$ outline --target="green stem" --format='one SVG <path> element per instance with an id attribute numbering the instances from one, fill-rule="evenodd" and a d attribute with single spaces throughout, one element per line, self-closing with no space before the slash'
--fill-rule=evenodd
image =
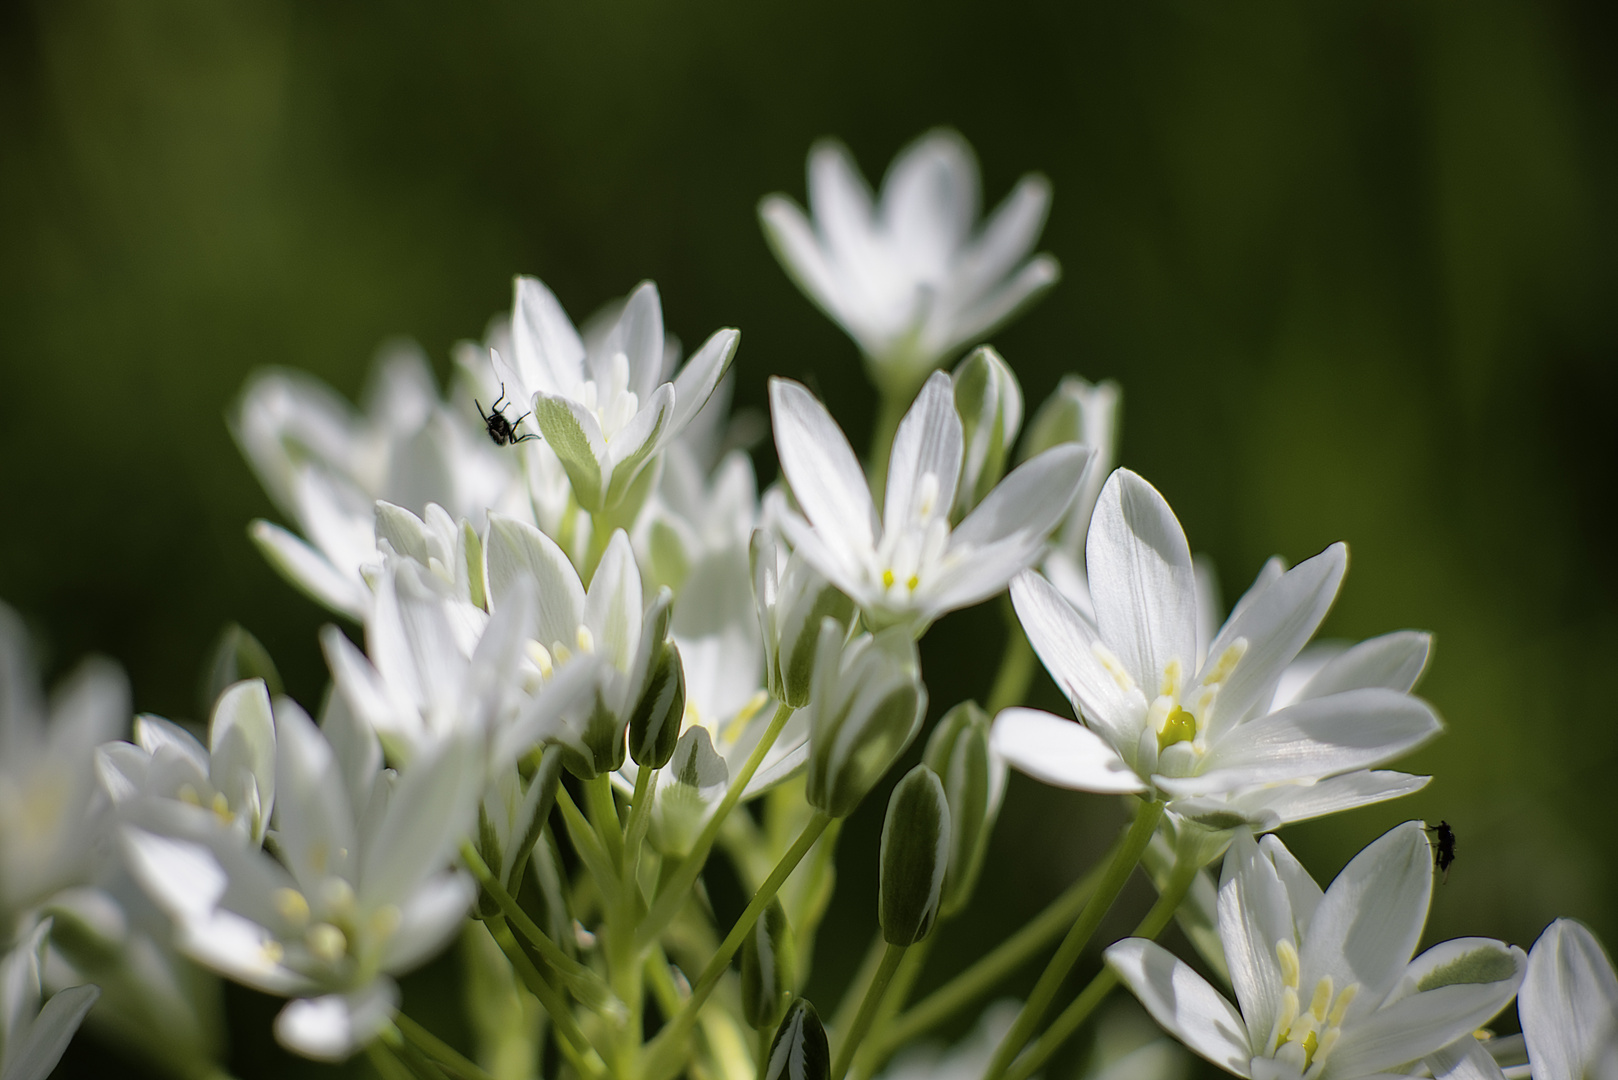
<path id="1" fill-rule="evenodd" d="M 656 939 L 686 902 L 725 820 L 740 800 L 745 789 L 794 711 L 791 706 L 781 704 L 752 752 L 732 781 L 726 793 L 698 836 L 691 850 L 673 873 L 668 876 L 639 929 L 638 940 L 643 946 Z"/>
<path id="2" fill-rule="evenodd" d="M 827 1030 L 831 1032 L 846 1031 L 852 1023 L 857 1010 L 886 954 L 887 944 L 879 929 L 874 934 L 855 976 L 845 989 Z"/>
<path id="3" fill-rule="evenodd" d="M 624 858 L 623 871 L 626 887 L 636 879 L 642 843 L 650 824 L 650 811 L 654 796 L 656 777 L 656 770 L 642 766 L 637 768 L 636 780 L 629 815 L 624 828 Z"/>
<path id="4" fill-rule="evenodd" d="M 464 1080 L 493 1080 L 492 1075 L 409 1017 L 401 1012 L 395 1015 L 395 1023 L 402 1036 L 439 1065 Z"/>
<path id="5" fill-rule="evenodd" d="M 1104 966 L 1069 1007 L 1063 1011 L 1027 1052 L 1019 1057 L 1007 1073 L 1006 1080 L 1025 1080 L 1038 1070 L 1061 1045 L 1075 1033 L 1118 981 L 1112 968 Z M 1171 920 L 1195 881 L 1201 866 L 1194 860 L 1182 860 L 1175 867 L 1165 889 L 1131 936 L 1154 939 Z"/>
<path id="6" fill-rule="evenodd" d="M 548 981 L 523 951 L 502 917 L 486 920 L 490 932 L 527 988 L 534 994 L 551 1020 L 556 1030 L 558 1047 L 577 1072 L 588 1080 L 604 1080 L 607 1072 L 605 1064 L 585 1035 L 563 997 Z"/>
<path id="7" fill-rule="evenodd" d="M 1116 851 L 1096 889 L 1038 981 L 1012 1027 L 1000 1044 L 983 1080 L 1002 1080 L 1007 1069 L 1031 1036 L 1107 911 L 1116 899 L 1138 863 L 1163 813 L 1163 803 L 1154 801 L 1140 803 L 1133 823 L 1123 843 Z"/>
<path id="8" fill-rule="evenodd" d="M 675 1059 L 701 1008 L 727 969 L 732 958 L 778 891 L 833 819 L 822 811 L 816 811 L 802 832 L 759 889 L 706 966 L 682 1009 L 654 1041 L 643 1080 L 668 1080 L 679 1068 Z"/>
<path id="9" fill-rule="evenodd" d="M 391 1052 L 395 1060 L 407 1067 L 411 1074 L 424 1080 L 448 1080 L 443 1069 L 415 1046 L 405 1040 L 399 1028 L 394 1025 L 388 1025 L 379 1032 L 377 1040 Z"/>
<path id="10" fill-rule="evenodd" d="M 393 1052 L 379 1037 L 366 1045 L 365 1050 L 368 1059 L 377 1073 L 385 1080 L 417 1080 L 416 1076 Z"/>
<path id="11" fill-rule="evenodd" d="M 623 823 L 619 818 L 610 778 L 607 773 L 601 773 L 584 783 L 584 791 L 590 819 L 604 850 L 614 867 L 622 867 L 624 858 Z"/>
<path id="12" fill-rule="evenodd" d="M 1046 909 L 989 953 L 901 1016 L 879 1039 L 879 1066 L 889 1053 L 926 1032 L 962 1009 L 1008 976 L 1075 922 L 1097 885 L 1106 866 L 1104 861 L 1073 884 L 1048 905 Z M 1108 863 L 1125 838 L 1122 833 L 1107 857 Z"/>
<path id="13" fill-rule="evenodd" d="M 932 944 L 938 940 L 937 927 L 928 938 L 908 949 L 877 1012 L 873 1030 L 877 1037 L 891 1025 L 895 1016 L 904 1005 L 930 954 Z M 880 1051 L 880 1038 L 868 1035 L 861 1053 L 856 1055 L 853 1070 L 856 1078 L 868 1078 L 874 1074 L 880 1063 L 876 1059 Z"/>
<path id="14" fill-rule="evenodd" d="M 485 892 L 494 899 L 506 918 L 558 974 L 581 1003 L 595 1011 L 613 1013 L 622 1011 L 623 1006 L 613 994 L 599 974 L 567 955 L 527 914 L 498 880 L 470 842 L 462 841 L 461 857 Z"/>
<path id="15" fill-rule="evenodd" d="M 1004 709 L 1022 704 L 1026 697 L 1034 671 L 1036 656 L 1013 611 L 1008 616 L 1008 634 L 1001 664 L 987 700 L 986 712 L 992 717 Z"/>
<path id="16" fill-rule="evenodd" d="M 866 991 L 851 1028 L 841 1040 L 830 1075 L 830 1080 L 844 1080 L 855 1053 L 875 1018 L 890 982 L 906 952 L 908 947 L 887 943 L 879 966 Z"/>
<path id="17" fill-rule="evenodd" d="M 602 845 L 599 836 L 574 802 L 565 785 L 558 785 L 557 806 L 561 811 L 569 839 L 584 866 L 595 880 L 605 902 L 609 904 L 616 903 L 619 891 L 619 883 L 616 871 L 617 864 Z"/>

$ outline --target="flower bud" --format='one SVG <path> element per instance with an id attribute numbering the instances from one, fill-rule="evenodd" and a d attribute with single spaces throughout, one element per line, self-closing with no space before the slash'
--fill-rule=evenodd
<path id="1" fill-rule="evenodd" d="M 726 764 L 713 747 L 708 731 L 699 725 L 693 725 L 680 737 L 659 785 L 652 806 L 650 838 L 655 848 L 666 857 L 680 857 L 690 852 L 713 806 L 722 799 L 728 787 L 729 774 Z"/>
<path id="2" fill-rule="evenodd" d="M 830 1069 L 829 1045 L 824 1028 L 813 1005 L 801 996 L 792 1003 L 778 1027 L 770 1048 L 768 1059 L 760 1070 L 761 1080 L 828 1080 Z"/>
<path id="3" fill-rule="evenodd" d="M 896 785 L 889 802 L 880 842 L 879 918 L 884 938 L 889 944 L 909 947 L 929 935 L 938 914 L 950 858 L 951 838 L 950 809 L 941 779 L 927 765 L 917 765 Z"/>
<path id="4" fill-rule="evenodd" d="M 743 1015 L 749 1025 L 758 1030 L 770 1030 L 778 1024 L 791 1000 L 797 977 L 796 949 L 792 931 L 780 899 L 774 897 L 743 943 L 741 955 L 741 990 Z"/>
<path id="5" fill-rule="evenodd" d="M 631 715 L 629 726 L 629 753 L 639 767 L 661 768 L 672 756 L 680 734 L 685 704 L 685 686 L 683 669 L 678 649 L 673 641 L 665 641 L 657 652 L 640 699 Z"/>
<path id="6" fill-rule="evenodd" d="M 253 635 L 238 624 L 229 623 L 217 640 L 208 666 L 205 670 L 199 687 L 200 715 L 208 715 L 227 688 L 241 681 L 256 678 L 263 680 L 271 696 L 283 693 L 281 680 L 277 669 L 267 650 Z"/>
<path id="7" fill-rule="evenodd" d="M 810 748 L 805 795 L 810 805 L 836 818 L 851 812 L 915 737 L 926 709 L 926 690 L 920 679 L 918 653 L 906 627 L 893 627 L 874 636 L 862 633 L 844 645 L 844 627 L 829 617 L 821 622 L 808 707 Z"/>
<path id="8" fill-rule="evenodd" d="M 1006 784 L 1007 768 L 1004 760 L 989 752 L 990 717 L 974 701 L 959 704 L 942 717 L 928 741 L 922 760 L 941 777 L 951 813 L 951 848 L 940 913 L 947 917 L 965 906 L 979 877 Z"/>
<path id="9" fill-rule="evenodd" d="M 1023 399 L 1019 384 L 1011 369 L 993 348 L 984 346 L 975 350 L 957 366 L 953 374 L 954 402 L 962 421 L 965 441 L 962 469 L 951 520 L 958 521 L 974 508 L 1003 475 L 1010 450 L 1017 438 L 1023 417 Z"/>
<path id="10" fill-rule="evenodd" d="M 749 548 L 756 608 L 765 645 L 767 688 L 775 699 L 798 709 L 808 703 L 822 619 L 833 618 L 845 629 L 853 616 L 853 603 L 796 554 L 786 558 L 769 530 L 756 529 Z"/>
<path id="11" fill-rule="evenodd" d="M 1088 524 L 1101 488 L 1115 464 L 1122 390 L 1112 379 L 1093 384 L 1077 376 L 1064 377 L 1033 417 L 1021 450 L 1021 459 L 1026 460 L 1053 446 L 1073 442 L 1092 448 L 1095 454 L 1066 520 L 1055 541 L 1056 547 L 1082 563 Z"/>

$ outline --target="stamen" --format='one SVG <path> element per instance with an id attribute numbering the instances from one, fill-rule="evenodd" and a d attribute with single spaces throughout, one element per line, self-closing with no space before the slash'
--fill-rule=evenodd
<path id="1" fill-rule="evenodd" d="M 1246 653 L 1249 644 L 1246 638 L 1238 638 L 1225 649 L 1211 666 L 1201 681 L 1206 686 L 1218 685 L 1226 680 Z"/>
<path id="2" fill-rule="evenodd" d="M 1332 1001 L 1334 986 L 1331 976 L 1327 975 L 1322 977 L 1317 983 L 1311 1002 L 1310 1012 L 1318 1023 L 1324 1020 Z"/>
<path id="3" fill-rule="evenodd" d="M 1125 693 L 1137 690 L 1136 684 L 1116 655 L 1098 640 L 1091 647 L 1092 654 Z"/>
<path id="4" fill-rule="evenodd" d="M 338 927 L 330 923 L 322 922 L 310 927 L 305 936 L 305 943 L 311 953 L 317 958 L 328 964 L 334 963 L 347 953 L 347 937 Z"/>
<path id="5" fill-rule="evenodd" d="M 1357 996 L 1361 986 L 1356 983 L 1351 983 L 1343 989 L 1326 1019 L 1327 1026 L 1333 1028 L 1340 1027 L 1348 1009 Z"/>
<path id="6" fill-rule="evenodd" d="M 1275 949 L 1285 985 L 1294 989 L 1298 988 L 1300 975 L 1300 962 L 1296 948 L 1291 941 L 1283 939 L 1277 942 Z"/>
<path id="7" fill-rule="evenodd" d="M 893 569 L 887 569 L 883 571 L 881 579 L 883 584 L 884 589 L 892 589 L 896 579 Z"/>
<path id="8" fill-rule="evenodd" d="M 578 650 L 582 653 L 592 653 L 596 650 L 593 634 L 587 626 L 581 625 L 577 628 L 576 639 Z"/>
<path id="9" fill-rule="evenodd" d="M 283 887 L 276 890 L 272 897 L 272 902 L 277 912 L 296 929 L 300 929 L 306 925 L 310 917 L 310 909 L 306 898 L 299 892 L 293 889 Z"/>

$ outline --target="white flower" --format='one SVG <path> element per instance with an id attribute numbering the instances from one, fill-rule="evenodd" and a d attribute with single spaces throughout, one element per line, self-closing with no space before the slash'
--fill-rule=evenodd
<path id="1" fill-rule="evenodd" d="M 1526 977 L 1519 993 L 1518 1007 L 1534 1080 L 1612 1080 L 1618 1076 L 1618 981 L 1610 959 L 1590 931 L 1575 921 L 1560 918 L 1547 927 L 1529 953 Z"/>
<path id="2" fill-rule="evenodd" d="M 1038 557 L 1050 529 L 1061 519 L 1084 474 L 1092 452 L 1073 444 L 1052 448 L 1010 473 L 952 531 L 949 522 L 964 455 L 963 431 L 948 374 L 934 372 L 899 426 L 890 457 L 883 516 L 880 521 L 864 476 L 848 441 L 824 407 L 802 385 L 772 378 L 770 389 L 776 441 L 782 470 L 808 520 L 789 513 L 782 516 L 783 530 L 797 552 L 858 604 L 874 627 L 905 623 L 918 632 L 942 614 L 986 600 Z"/>
<path id="3" fill-rule="evenodd" d="M 430 502 L 446 507 L 453 518 L 469 518 L 481 524 L 486 508 L 501 507 L 512 513 L 525 501 L 514 454 L 491 443 L 471 408 L 451 409 L 440 398 L 425 357 L 412 345 L 396 345 L 380 351 L 362 414 L 322 383 L 302 373 L 274 369 L 257 373 L 248 383 L 230 422 L 233 434 L 268 493 L 303 536 L 260 519 L 251 526 L 252 537 L 270 561 L 290 581 L 329 609 L 359 619 L 369 599 L 360 568 L 375 561 L 374 504 L 380 498 L 422 515 Z"/>
<path id="4" fill-rule="evenodd" d="M 1086 621 L 1045 578 L 1029 571 L 1012 582 L 1012 601 L 1032 644 L 1082 720 L 1078 724 L 1032 709 L 1008 709 L 995 720 L 995 746 L 1015 767 L 1043 781 L 1082 791 L 1156 794 L 1170 799 L 1170 811 L 1224 828 L 1243 820 L 1260 828 L 1410 791 L 1410 777 L 1364 771 L 1424 744 L 1441 729 L 1430 706 L 1406 693 L 1426 656 L 1426 637 L 1416 634 L 1368 642 L 1302 690 L 1294 703 L 1276 702 L 1276 683 L 1321 622 L 1337 593 L 1348 558 L 1341 543 L 1254 587 L 1201 656 L 1193 565 L 1183 533 L 1161 494 L 1128 470 L 1116 470 L 1102 490 L 1086 548 L 1097 623 Z"/>
<path id="5" fill-rule="evenodd" d="M 1467 938 L 1440 943 L 1411 960 L 1423 932 L 1433 888 L 1432 852 L 1422 822 L 1405 822 L 1374 842 L 1353 859 L 1324 893 L 1278 840 L 1269 835 L 1259 844 L 1245 831 L 1238 832 L 1225 860 L 1218 902 L 1219 928 L 1238 1004 L 1234 1006 L 1188 966 L 1151 941 L 1131 937 L 1108 948 L 1105 960 L 1162 1026 L 1198 1054 L 1234 1075 L 1260 1080 L 1343 1080 L 1400 1073 L 1488 1021 L 1512 999 L 1528 961 L 1520 949 L 1491 939 Z"/>
<path id="6" fill-rule="evenodd" d="M 654 457 L 687 427 L 714 391 L 734 354 L 740 335 L 733 329 L 716 331 L 670 382 L 670 354 L 665 340 L 659 296 L 653 283 L 642 283 L 630 295 L 615 323 L 598 342 L 582 340 L 551 291 L 535 278 L 516 279 L 511 331 L 511 356 L 492 351 L 493 370 L 515 400 L 528 403 L 534 425 L 565 467 L 579 505 L 593 513 L 617 507 Z"/>
<path id="7" fill-rule="evenodd" d="M 0 959 L 0 1080 L 44 1080 L 52 1072 L 87 1012 L 99 997 L 99 988 L 88 984 L 62 989 L 45 1001 L 42 980 L 47 937 L 52 923 L 48 919 L 39 923 L 28 937 Z"/>
<path id="8" fill-rule="evenodd" d="M 877 203 L 845 147 L 831 141 L 815 145 L 808 160 L 808 195 L 812 221 L 787 196 L 771 195 L 760 203 L 761 223 L 778 259 L 807 295 L 854 339 L 866 356 L 873 379 L 893 394 L 907 394 L 959 347 L 982 338 L 1058 280 L 1058 263 L 1050 255 L 1029 256 L 1045 221 L 1050 199 L 1049 184 L 1040 176 L 1026 175 L 987 221 L 979 224 L 979 173 L 970 147 L 955 131 L 934 130 L 909 145 L 891 165 Z"/>
<path id="9" fill-rule="evenodd" d="M 471 828 L 483 780 L 482 754 L 470 738 L 444 739 L 400 777 L 383 768 L 376 737 L 341 709 L 328 714 L 328 724 L 343 726 L 324 735 L 290 700 L 276 701 L 277 785 L 273 836 L 280 861 L 218 833 L 199 842 L 124 827 L 125 850 L 136 877 L 175 921 L 179 944 L 195 960 L 250 987 L 293 998 L 274 1023 L 280 1043 L 312 1059 L 342 1060 L 376 1035 L 397 1006 L 398 989 L 391 977 L 427 960 L 456 932 L 476 891 L 468 875 L 450 868 L 454 850 Z"/>
<path id="10" fill-rule="evenodd" d="M 107 742 L 96 751 L 97 770 L 104 788 L 122 812 L 138 814 L 149 799 L 178 804 L 177 811 L 194 816 L 202 828 L 217 825 L 234 830 L 255 845 L 262 844 L 274 804 L 275 737 L 270 696 L 263 680 L 255 679 L 235 683 L 220 696 L 211 718 L 207 748 L 180 725 L 150 714 L 136 717 L 133 744 L 121 741 Z"/>
<path id="11" fill-rule="evenodd" d="M 94 769 L 94 748 L 121 733 L 129 717 L 128 685 L 121 671 L 105 660 L 89 659 L 55 688 L 47 708 L 21 619 L 8 607 L 0 603 L 0 948 L 13 942 L 23 928 L 18 922 L 23 912 L 59 890 L 88 880 L 93 860 L 92 839 L 105 801 L 98 793 Z"/>

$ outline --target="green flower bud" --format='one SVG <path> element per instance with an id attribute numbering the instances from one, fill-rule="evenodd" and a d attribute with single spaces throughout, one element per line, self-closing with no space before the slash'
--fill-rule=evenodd
<path id="1" fill-rule="evenodd" d="M 741 954 L 741 990 L 743 1015 L 748 1024 L 758 1030 L 772 1029 L 778 1024 L 791 1000 L 797 977 L 796 949 L 792 931 L 779 898 L 774 898 L 743 943 Z"/>
<path id="2" fill-rule="evenodd" d="M 238 624 L 230 623 L 224 628 L 216 642 L 209 662 L 202 675 L 198 689 L 200 706 L 199 715 L 209 715 L 225 690 L 238 682 L 255 678 L 263 680 L 271 697 L 284 692 L 278 671 L 266 648 L 250 633 Z"/>
<path id="3" fill-rule="evenodd" d="M 910 946 L 927 937 L 936 921 L 950 859 L 951 839 L 951 815 L 942 780 L 926 764 L 917 765 L 896 785 L 889 802 L 880 842 L 879 918 L 884 938 L 891 945 Z"/>
<path id="4" fill-rule="evenodd" d="M 771 1045 L 768 1058 L 760 1072 L 761 1080 L 828 1080 L 830 1069 L 829 1045 L 824 1028 L 812 1004 L 800 996 L 792 1003 L 778 1027 Z"/>
<path id="5" fill-rule="evenodd" d="M 809 706 L 810 749 L 805 796 L 810 805 L 836 818 L 848 815 L 907 747 L 919 729 L 926 706 L 926 690 L 920 680 L 918 655 L 907 628 L 895 626 L 874 636 L 862 633 L 844 645 L 844 629 L 833 619 L 825 619 L 820 630 Z"/>
<path id="6" fill-rule="evenodd" d="M 725 762 L 714 749 L 707 729 L 694 724 L 679 739 L 667 768 L 661 776 L 652 808 L 652 819 L 649 836 L 655 848 L 665 856 L 676 857 L 688 854 L 707 819 L 710 809 L 721 800 L 727 790 L 729 774 Z"/>
<path id="7" fill-rule="evenodd" d="M 951 824 L 951 848 L 941 910 L 946 917 L 961 909 L 969 901 L 988 849 L 988 843 L 1005 789 L 1007 770 L 1004 761 L 991 754 L 989 747 L 991 717 L 973 701 L 954 706 L 937 724 L 924 751 L 923 762 L 940 775 L 949 804 Z"/>
<path id="8" fill-rule="evenodd" d="M 1085 543 L 1091 516 L 1102 487 L 1115 465 L 1122 389 L 1111 379 L 1095 384 L 1072 375 L 1064 377 L 1032 419 L 1020 453 L 1024 461 L 1053 446 L 1075 442 L 1092 448 L 1095 453 L 1070 510 L 1052 542 L 1052 555 L 1077 569 L 1083 568 Z"/>
<path id="9" fill-rule="evenodd" d="M 672 756 L 680 734 L 685 704 L 685 686 L 683 668 L 677 646 L 671 641 L 665 641 L 652 666 L 644 689 L 629 722 L 629 755 L 642 767 L 661 768 Z"/>
<path id="10" fill-rule="evenodd" d="M 1023 399 L 1019 384 L 1011 369 L 993 348 L 984 346 L 975 350 L 955 368 L 953 379 L 955 405 L 962 421 L 965 441 L 962 471 L 952 514 L 952 521 L 958 521 L 974 508 L 996 484 L 1004 473 L 1009 453 L 1020 430 L 1023 414 Z"/>
<path id="11" fill-rule="evenodd" d="M 830 617 L 846 629 L 855 613 L 852 601 L 795 554 L 785 558 L 773 536 L 764 529 L 754 531 L 749 550 L 757 613 L 765 645 L 767 689 L 776 700 L 801 709 L 809 700 L 821 622 Z"/>

